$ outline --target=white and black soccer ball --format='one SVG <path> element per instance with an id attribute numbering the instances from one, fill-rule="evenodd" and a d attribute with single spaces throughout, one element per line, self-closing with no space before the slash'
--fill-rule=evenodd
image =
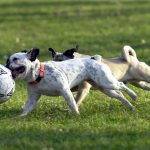
<path id="1" fill-rule="evenodd" d="M 12 77 L 11 72 L 11 71 L 4 66 L 2 65 L 0 65 L 0 103 L 3 103 L 9 100 L 9 99 L 13 94 L 15 90 L 15 82 Z"/>

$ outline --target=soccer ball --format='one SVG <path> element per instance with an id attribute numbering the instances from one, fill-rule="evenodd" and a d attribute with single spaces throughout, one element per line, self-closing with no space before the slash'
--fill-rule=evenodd
<path id="1" fill-rule="evenodd" d="M 13 94 L 15 90 L 15 83 L 12 77 L 11 72 L 11 71 L 4 66 L 2 65 L 0 65 L 0 103 L 3 103 L 7 101 Z"/>

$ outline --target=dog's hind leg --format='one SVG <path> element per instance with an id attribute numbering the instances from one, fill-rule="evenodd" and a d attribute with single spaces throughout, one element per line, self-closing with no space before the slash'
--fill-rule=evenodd
<path id="1" fill-rule="evenodd" d="M 121 82 L 119 82 L 119 85 L 120 89 L 124 90 L 133 100 L 136 100 L 137 96 L 135 92 L 127 87 L 126 85 L 125 87 L 125 84 Z"/>
<path id="2" fill-rule="evenodd" d="M 91 87 L 92 87 L 91 84 L 87 83 L 89 82 L 84 81 L 83 83 L 79 85 L 77 95 L 75 99 L 78 107 L 79 107 L 82 102 L 85 98 L 89 92 Z"/>
<path id="3" fill-rule="evenodd" d="M 69 106 L 72 111 L 72 112 L 76 112 L 74 113 L 79 114 L 78 108 L 76 104 L 75 100 L 70 89 L 69 88 L 67 89 L 62 90 L 62 94 L 67 102 Z"/>
<path id="4" fill-rule="evenodd" d="M 106 89 L 102 91 L 107 95 L 108 95 L 113 98 L 115 98 L 122 102 L 122 104 L 126 106 L 127 108 L 132 109 L 133 109 L 133 106 L 132 105 L 124 96 L 119 90 L 110 90 Z M 100 88 L 100 90 L 101 90 L 101 89 Z"/>
<path id="5" fill-rule="evenodd" d="M 144 81 L 140 81 L 138 82 L 132 82 L 131 84 L 144 90 L 150 91 L 150 83 Z"/>

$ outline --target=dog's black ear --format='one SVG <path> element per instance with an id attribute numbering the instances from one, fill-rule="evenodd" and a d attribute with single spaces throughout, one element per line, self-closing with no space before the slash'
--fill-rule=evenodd
<path id="1" fill-rule="evenodd" d="M 47 49 L 51 52 L 52 52 L 52 57 L 54 58 L 56 54 L 55 50 L 52 48 Z"/>
<path id="2" fill-rule="evenodd" d="M 64 55 L 69 58 L 73 59 L 74 58 L 74 54 L 73 56 L 74 52 L 76 52 L 78 50 L 79 46 L 77 44 L 75 48 L 73 48 L 69 49 L 64 52 L 63 55 Z"/>
<path id="3" fill-rule="evenodd" d="M 40 49 L 38 48 L 32 48 L 30 52 L 26 53 L 28 54 L 28 58 L 32 61 L 35 61 L 39 54 Z"/>

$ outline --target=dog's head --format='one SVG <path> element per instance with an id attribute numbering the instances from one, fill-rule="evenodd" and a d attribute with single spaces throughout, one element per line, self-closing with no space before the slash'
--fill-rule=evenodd
<path id="1" fill-rule="evenodd" d="M 53 62 L 54 61 L 62 61 L 70 59 L 73 59 L 74 57 L 74 52 L 76 52 L 77 51 L 79 46 L 78 45 L 74 48 L 69 49 L 62 53 L 56 52 L 54 49 L 50 48 L 49 47 L 49 51 L 53 52 L 52 53 Z"/>
<path id="2" fill-rule="evenodd" d="M 35 62 L 37 58 L 37 57 L 39 54 L 39 49 L 37 48 L 32 48 L 29 52 L 25 51 L 23 51 L 16 53 L 12 55 L 8 58 L 6 63 L 6 67 L 11 70 L 13 78 L 16 79 L 23 79 L 28 75 L 31 70 L 33 62 Z"/>

